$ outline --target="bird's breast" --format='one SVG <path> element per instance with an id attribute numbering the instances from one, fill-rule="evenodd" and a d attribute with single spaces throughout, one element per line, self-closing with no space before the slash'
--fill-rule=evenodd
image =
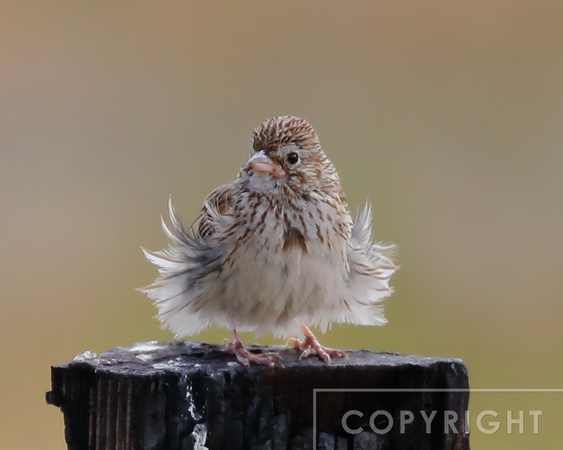
<path id="1" fill-rule="evenodd" d="M 221 286 L 223 308 L 233 319 L 237 319 L 238 327 L 255 329 L 252 323 L 279 326 L 298 317 L 313 317 L 320 308 L 325 307 L 330 310 L 330 305 L 338 303 L 348 272 L 346 253 L 347 238 L 334 225 L 337 221 L 329 207 L 321 205 L 311 209 L 282 207 L 265 202 L 254 205 L 254 214 L 241 213 L 236 222 L 244 226 L 235 227 L 238 231 L 223 242 L 228 256 L 217 281 Z"/>

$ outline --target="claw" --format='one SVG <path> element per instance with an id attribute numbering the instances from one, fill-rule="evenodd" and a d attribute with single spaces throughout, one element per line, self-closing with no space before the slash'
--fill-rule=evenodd
<path id="1" fill-rule="evenodd" d="M 293 347 L 301 350 L 300 360 L 308 357 L 312 355 L 317 354 L 321 359 L 327 363 L 331 363 L 331 357 L 343 357 L 348 358 L 347 354 L 343 351 L 322 346 L 309 328 L 305 325 L 301 323 L 301 327 L 306 337 L 302 340 L 292 337 L 287 339 L 286 345 L 293 345 Z"/>
<path id="2" fill-rule="evenodd" d="M 262 365 L 266 365 L 273 368 L 276 363 L 280 363 L 282 359 L 280 355 L 276 353 L 272 353 L 258 354 L 249 352 L 244 346 L 241 341 L 235 329 L 232 332 L 234 338 L 233 342 L 225 339 L 226 346 L 226 350 L 234 353 L 239 363 L 245 366 L 249 366 L 251 362 Z"/>

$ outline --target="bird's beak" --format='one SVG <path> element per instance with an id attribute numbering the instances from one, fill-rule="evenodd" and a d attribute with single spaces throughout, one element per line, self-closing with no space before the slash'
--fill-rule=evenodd
<path id="1" fill-rule="evenodd" d="M 266 155 L 264 151 L 262 150 L 253 155 L 248 161 L 251 167 L 257 172 L 263 173 L 267 173 L 271 174 L 274 178 L 286 178 L 287 174 L 285 170 L 278 164 L 274 163 L 270 157 Z"/>

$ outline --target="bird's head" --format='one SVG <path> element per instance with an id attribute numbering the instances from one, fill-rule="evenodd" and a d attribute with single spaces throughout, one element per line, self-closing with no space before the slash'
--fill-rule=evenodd
<path id="1" fill-rule="evenodd" d="M 256 176 L 276 179 L 276 184 L 284 184 L 294 190 L 304 190 L 309 191 L 316 188 L 328 189 L 339 186 L 338 176 L 334 167 L 323 151 L 316 132 L 312 126 L 303 119 L 292 116 L 276 116 L 265 121 L 254 131 L 251 148 L 251 155 L 245 167 L 249 173 L 254 172 Z"/>

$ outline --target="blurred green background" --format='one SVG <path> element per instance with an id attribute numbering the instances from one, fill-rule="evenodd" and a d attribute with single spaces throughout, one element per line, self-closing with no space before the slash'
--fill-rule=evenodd
<path id="1" fill-rule="evenodd" d="M 400 244 L 400 270 L 392 280 L 397 292 L 386 302 L 389 324 L 381 328 L 337 326 L 320 338 L 325 345 L 464 358 L 473 388 L 563 388 L 563 286 L 563 3 L 556 1 L 429 1 L 419 2 L 363 1 L 123 2 L 54 1 L 4 2 L 0 3 L 0 175 L 1 293 L 0 335 L 2 343 L 0 448 L 12 449 L 64 449 L 62 414 L 43 400 L 50 387 L 50 365 L 64 362 L 87 349 L 98 352 L 137 341 L 173 338 L 158 326 L 151 303 L 133 288 L 150 283 L 157 273 L 142 257 L 140 245 L 156 250 L 168 244 L 158 224 L 170 194 L 186 223 L 195 218 L 204 198 L 213 188 L 232 179 L 248 155 L 251 131 L 272 114 L 292 114 L 304 117 L 316 127 L 326 151 L 338 169 L 353 211 L 369 199 L 373 204 L 375 237 Z M 560 444 L 563 394 L 524 396 L 474 394 L 471 409 L 544 409 L 539 435 L 472 434 L 473 448 L 555 448 Z M 195 338 L 220 342 L 229 332 L 215 328 Z M 259 342 L 280 343 L 268 335 Z"/>

